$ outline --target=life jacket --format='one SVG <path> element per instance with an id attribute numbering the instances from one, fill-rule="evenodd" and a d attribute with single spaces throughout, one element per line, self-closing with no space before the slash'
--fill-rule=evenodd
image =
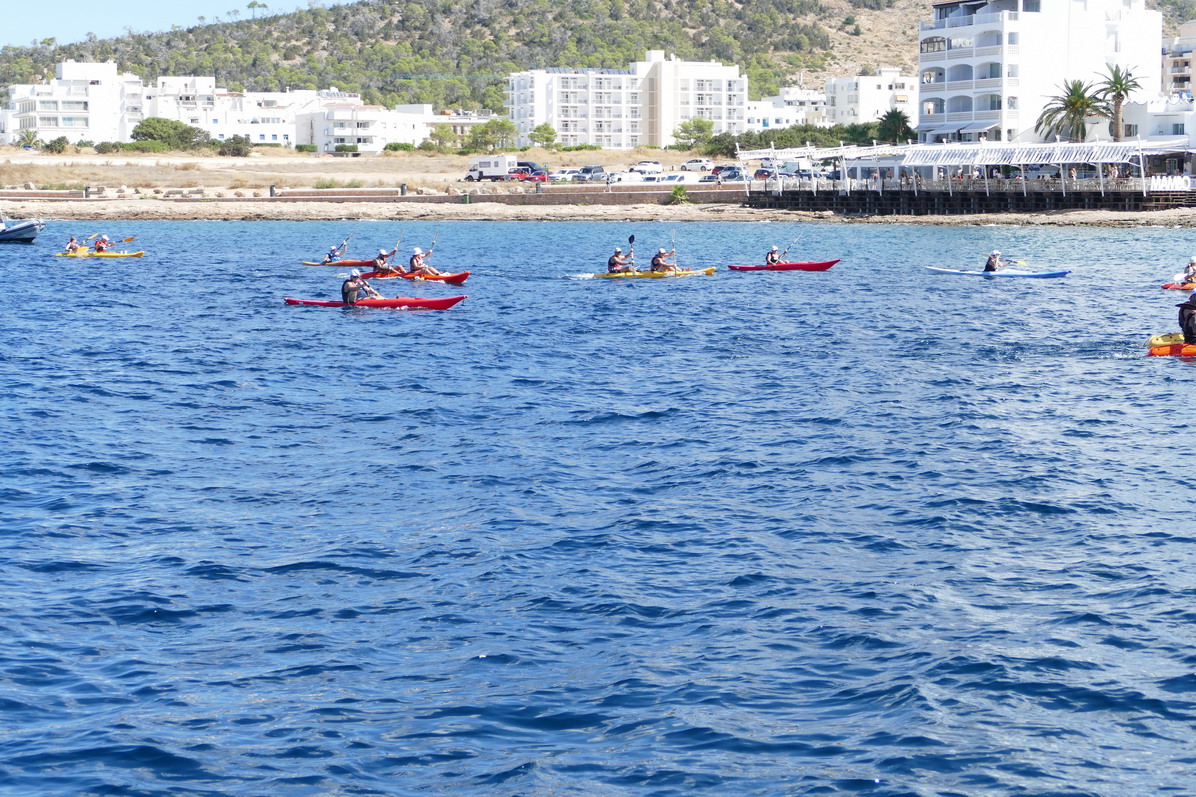
<path id="1" fill-rule="evenodd" d="M 343 282 L 341 290 L 342 294 L 342 300 L 347 304 L 352 304 L 356 302 L 360 293 L 362 292 L 362 287 L 363 281 L 357 278 L 351 277 Z"/>
<path id="2" fill-rule="evenodd" d="M 1179 324 L 1184 336 L 1184 340 L 1186 344 L 1196 344 L 1196 306 L 1190 304 L 1180 305 L 1179 314 Z"/>

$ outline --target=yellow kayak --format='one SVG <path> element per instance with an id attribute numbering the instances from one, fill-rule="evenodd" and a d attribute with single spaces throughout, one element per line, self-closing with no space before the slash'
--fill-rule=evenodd
<path id="1" fill-rule="evenodd" d="M 709 275 L 715 273 L 716 267 L 710 267 L 702 269 L 686 269 L 655 272 L 648 270 L 629 272 L 612 272 L 593 274 L 594 278 L 660 278 L 683 277 L 701 275 Z"/>
<path id="2" fill-rule="evenodd" d="M 83 251 L 82 253 L 78 252 L 72 253 L 61 252 L 54 255 L 58 257 L 93 258 L 93 257 L 104 258 L 120 258 L 135 257 L 139 258 L 144 255 L 144 251 L 132 252 L 93 252 Z"/>

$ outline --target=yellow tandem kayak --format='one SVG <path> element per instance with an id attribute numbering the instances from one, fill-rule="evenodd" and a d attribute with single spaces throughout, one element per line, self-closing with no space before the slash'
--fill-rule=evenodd
<path id="1" fill-rule="evenodd" d="M 660 278 L 683 277 L 701 275 L 709 275 L 715 273 L 716 267 L 710 267 L 702 269 L 685 269 L 656 272 L 648 270 L 629 272 L 612 272 L 593 274 L 594 278 Z"/>

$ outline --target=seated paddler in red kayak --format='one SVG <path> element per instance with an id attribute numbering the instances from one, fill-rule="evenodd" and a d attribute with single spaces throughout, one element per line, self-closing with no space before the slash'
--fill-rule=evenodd
<path id="1" fill-rule="evenodd" d="M 628 254 L 623 256 L 621 247 L 616 247 L 607 264 L 608 273 L 617 273 L 634 272 L 634 247 L 632 246 Z"/>
<path id="2" fill-rule="evenodd" d="M 341 289 L 342 301 L 349 305 L 353 305 L 361 298 L 383 298 L 361 275 L 360 270 L 354 269 L 350 273 L 350 277 L 343 282 Z"/>
<path id="3" fill-rule="evenodd" d="M 409 260 L 409 273 L 419 276 L 440 276 L 442 273 L 430 265 L 427 261 L 435 250 L 430 248 L 426 253 L 419 247 L 414 247 L 412 256 Z"/>
<path id="4" fill-rule="evenodd" d="M 383 249 L 379 249 L 378 253 L 373 262 L 374 270 L 380 274 L 394 275 L 408 273 L 400 266 L 392 265 L 389 260 L 397 254 L 397 248 L 388 253 Z"/>
<path id="5" fill-rule="evenodd" d="M 781 257 L 778 246 L 773 245 L 765 257 L 765 265 L 775 265 L 781 261 Z"/>

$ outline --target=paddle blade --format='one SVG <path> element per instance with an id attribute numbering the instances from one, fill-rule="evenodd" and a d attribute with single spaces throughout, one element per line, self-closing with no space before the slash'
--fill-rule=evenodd
<path id="1" fill-rule="evenodd" d="M 629 236 L 628 241 L 629 245 L 634 245 L 635 239 L 635 235 L 633 234 Z"/>
<path id="2" fill-rule="evenodd" d="M 132 236 L 121 239 L 122 242 L 131 242 L 135 240 L 136 240 L 136 236 Z"/>

